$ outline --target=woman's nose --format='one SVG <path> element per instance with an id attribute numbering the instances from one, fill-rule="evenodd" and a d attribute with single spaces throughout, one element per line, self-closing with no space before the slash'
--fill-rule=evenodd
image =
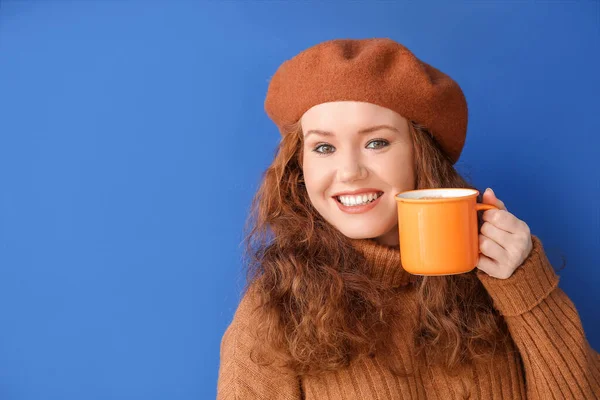
<path id="1" fill-rule="evenodd" d="M 341 161 L 338 170 L 338 178 L 340 182 L 351 182 L 357 180 L 362 179 L 366 177 L 366 170 L 360 161 L 360 160 L 354 157 L 347 157 L 345 160 Z"/>

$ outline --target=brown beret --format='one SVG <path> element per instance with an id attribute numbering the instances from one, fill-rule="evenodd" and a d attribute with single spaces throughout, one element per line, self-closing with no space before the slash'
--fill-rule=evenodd
<path id="1" fill-rule="evenodd" d="M 466 100 L 460 86 L 447 75 L 418 59 L 404 46 L 388 38 L 373 38 L 369 39 L 338 39 L 322 42 L 301 52 L 281 65 L 270 81 L 265 101 L 265 111 L 282 132 L 285 126 L 297 122 L 306 111 L 315 105 L 327 102 L 348 100 L 367 102 L 388 108 L 411 120 L 427 127 L 453 163 L 457 162 L 465 142 L 468 116 Z"/>

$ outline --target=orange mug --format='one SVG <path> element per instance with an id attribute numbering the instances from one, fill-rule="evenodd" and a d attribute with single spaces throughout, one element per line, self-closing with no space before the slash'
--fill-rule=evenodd
<path id="1" fill-rule="evenodd" d="M 417 275 L 437 276 L 458 274 L 472 271 L 479 262 L 479 248 L 477 211 L 498 208 L 492 205 L 477 203 L 478 190 L 465 188 L 441 188 L 413 190 L 396 194 L 398 214 L 401 264 L 407 272 Z"/>

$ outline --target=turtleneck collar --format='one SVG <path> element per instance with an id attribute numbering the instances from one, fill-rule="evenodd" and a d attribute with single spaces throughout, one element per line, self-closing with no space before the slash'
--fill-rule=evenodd
<path id="1" fill-rule="evenodd" d="M 408 284 L 417 280 L 417 276 L 409 273 L 401 267 L 400 254 L 400 250 L 399 246 L 392 246 L 380 244 L 373 239 L 350 239 L 352 246 L 361 254 L 365 257 L 372 269 L 372 278 L 386 284 L 390 284 L 393 287 L 405 286 Z"/>

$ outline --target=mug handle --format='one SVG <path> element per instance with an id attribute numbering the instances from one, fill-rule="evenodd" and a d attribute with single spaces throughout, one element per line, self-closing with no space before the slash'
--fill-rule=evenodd
<path id="1" fill-rule="evenodd" d="M 476 210 L 478 211 L 494 209 L 499 209 L 496 206 L 488 204 L 477 203 L 476 206 Z M 479 252 L 480 253 L 481 253 L 480 249 Z"/>
<path id="2" fill-rule="evenodd" d="M 497 209 L 499 208 L 493 205 L 487 204 L 477 203 L 476 205 L 476 209 L 477 211 L 493 209 Z"/>

